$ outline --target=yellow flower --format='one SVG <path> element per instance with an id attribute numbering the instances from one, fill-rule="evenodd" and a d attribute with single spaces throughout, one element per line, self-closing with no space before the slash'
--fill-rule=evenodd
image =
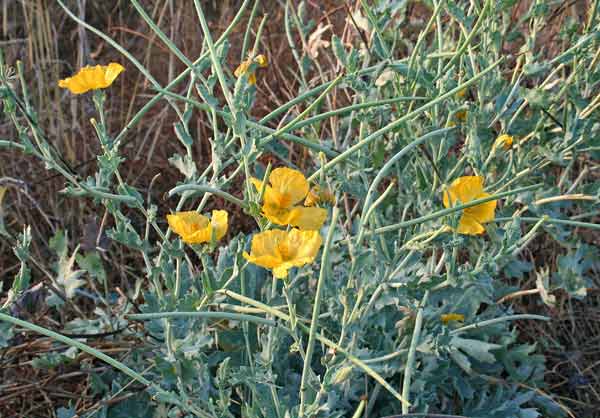
<path id="1" fill-rule="evenodd" d="M 498 147 L 501 146 L 506 150 L 510 150 L 512 146 L 514 140 L 513 136 L 506 134 L 502 134 L 497 138 L 495 142 L 494 147 Z"/>
<path id="2" fill-rule="evenodd" d="M 448 325 L 449 322 L 455 321 L 460 322 L 464 321 L 465 317 L 463 314 L 451 313 L 447 314 L 442 314 L 440 317 L 441 321 L 444 325 Z"/>
<path id="3" fill-rule="evenodd" d="M 317 185 L 311 188 L 306 197 L 304 201 L 304 206 L 314 206 L 325 203 L 334 204 L 335 198 L 332 192 L 328 189 L 322 189 Z"/>
<path id="4" fill-rule="evenodd" d="M 214 231 L 216 240 L 219 240 L 226 234 L 228 226 L 228 213 L 223 210 L 213 210 L 211 219 L 194 211 L 177 212 L 171 215 L 167 215 L 167 221 L 172 230 L 180 236 L 185 243 L 192 244 L 197 244 L 211 241 L 211 237 Z"/>
<path id="5" fill-rule="evenodd" d="M 456 93 L 456 95 L 455 95 L 457 99 L 461 99 L 465 97 L 467 93 L 467 88 L 465 88 Z"/>
<path id="6" fill-rule="evenodd" d="M 322 226 L 327 216 L 327 211 L 321 208 L 297 206 L 306 196 L 309 191 L 309 186 L 308 182 L 302 173 L 293 169 L 282 167 L 273 170 L 269 177 L 269 181 L 270 185 L 266 185 L 264 195 L 264 201 L 262 209 L 263 215 L 270 221 L 275 224 L 282 225 L 290 225 L 301 229 L 312 230 L 317 230 Z M 257 190 L 260 191 L 262 187 L 262 181 L 253 177 L 251 181 Z"/>
<path id="7" fill-rule="evenodd" d="M 95 67 L 87 66 L 79 70 L 79 72 L 75 75 L 59 81 L 59 87 L 69 89 L 74 94 L 81 94 L 91 90 L 102 89 L 109 87 L 124 69 L 124 67 L 117 63 L 111 63 L 107 66 L 96 65 Z"/>
<path id="8" fill-rule="evenodd" d="M 238 78 L 248 73 L 248 84 L 252 85 L 256 83 L 256 76 L 254 71 L 249 72 L 250 66 L 254 63 L 258 64 L 259 67 L 263 68 L 268 66 L 268 60 L 266 56 L 262 54 L 260 54 L 253 58 L 249 58 L 245 60 L 238 66 L 234 72 L 235 77 Z"/>
<path id="9" fill-rule="evenodd" d="M 458 110 L 454 115 L 455 119 L 462 122 L 463 121 L 465 121 L 467 117 L 467 110 Z"/>
<path id="10" fill-rule="evenodd" d="M 289 231 L 275 230 L 271 230 L 259 233 L 253 236 L 251 246 L 251 250 L 250 254 L 244 251 L 243 255 L 249 262 L 271 270 L 276 278 L 287 278 L 288 270 L 293 267 L 300 267 L 306 264 L 313 262 L 322 243 L 322 239 L 318 231 L 303 231 L 294 228 Z"/>
<path id="11" fill-rule="evenodd" d="M 483 191 L 483 177 L 479 176 L 465 176 L 454 180 L 450 186 L 443 194 L 443 204 L 447 208 L 460 204 L 464 204 L 474 200 L 491 196 Z M 485 230 L 482 224 L 493 220 L 497 201 L 493 200 L 468 208 L 464 209 L 458 225 L 457 232 L 462 234 L 473 235 L 482 234 Z"/>

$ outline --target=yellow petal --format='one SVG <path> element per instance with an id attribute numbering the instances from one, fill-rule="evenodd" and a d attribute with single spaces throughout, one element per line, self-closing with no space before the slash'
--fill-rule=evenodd
<path id="1" fill-rule="evenodd" d="M 514 140 L 513 136 L 511 136 L 507 134 L 501 134 L 496 140 L 494 146 L 497 147 L 502 146 L 505 150 L 509 150 L 512 146 Z"/>
<path id="2" fill-rule="evenodd" d="M 212 220 L 194 211 L 181 212 L 171 215 L 166 215 L 170 228 L 181 237 L 183 241 L 189 244 L 197 244 L 211 241 L 213 229 L 217 240 L 221 239 L 226 234 L 228 226 L 228 215 L 226 211 L 220 210 L 216 210 L 212 212 Z"/>
<path id="3" fill-rule="evenodd" d="M 485 232 L 485 228 L 474 218 L 465 213 L 460 217 L 459 224 L 457 228 L 457 232 L 461 234 L 472 235 L 479 235 Z"/>
<path id="4" fill-rule="evenodd" d="M 117 63 L 111 63 L 106 67 L 105 71 L 105 75 L 104 76 L 106 84 L 107 87 L 111 85 L 114 81 L 125 69 L 123 66 Z"/>
<path id="5" fill-rule="evenodd" d="M 225 235 L 227 231 L 228 227 L 228 213 L 223 210 L 213 210 L 210 225 L 211 228 L 215 230 L 215 236 L 217 240 L 222 239 Z"/>
<path id="6" fill-rule="evenodd" d="M 260 54 L 254 58 L 254 60 L 260 67 L 264 68 L 268 66 L 268 61 L 267 57 L 263 54 Z"/>
<path id="7" fill-rule="evenodd" d="M 492 221 L 495 217 L 495 210 L 497 203 L 496 199 L 492 201 L 486 202 L 473 207 L 468 208 L 464 210 L 465 214 L 470 216 L 480 223 L 484 223 Z M 483 193 L 476 197 L 478 199 L 485 198 L 491 195 L 487 193 Z"/>
<path id="8" fill-rule="evenodd" d="M 243 251 L 243 257 L 250 262 L 257 265 L 268 269 L 272 269 L 276 267 L 282 263 L 280 259 L 274 256 L 268 255 L 258 256 L 254 256 Z"/>
<path id="9" fill-rule="evenodd" d="M 463 314 L 451 313 L 447 314 L 444 314 L 440 316 L 440 318 L 443 324 L 446 325 L 450 322 L 453 321 L 460 321 L 460 322 L 464 321 L 465 317 Z"/>
<path id="10" fill-rule="evenodd" d="M 298 203 L 304 199 L 309 190 L 309 184 L 305 177 L 300 171 L 285 167 L 281 167 L 273 170 L 270 175 L 269 180 L 273 189 L 280 193 L 282 197 L 280 204 L 281 207 L 289 207 Z"/>
<path id="11" fill-rule="evenodd" d="M 297 229 L 293 229 L 289 232 L 278 230 L 273 230 L 267 231 L 254 235 L 252 241 L 250 254 L 244 252 L 243 256 L 249 261 L 260 266 L 267 268 L 272 269 L 275 277 L 279 278 L 283 278 L 287 276 L 287 271 L 293 267 L 299 267 L 314 261 L 322 242 L 320 234 L 316 231 L 301 231 Z"/>
<path id="12" fill-rule="evenodd" d="M 98 65 L 93 67 L 87 66 L 79 70 L 77 74 L 59 81 L 59 87 L 69 89 L 74 94 L 81 94 L 91 90 L 102 89 L 110 86 L 122 71 L 124 71 L 124 67 L 117 63 L 111 63 L 107 66 Z"/>
<path id="13" fill-rule="evenodd" d="M 297 227 L 304 230 L 319 230 L 327 218 L 327 210 L 322 208 L 312 207 L 305 207 L 297 206 L 290 210 L 287 216 L 287 224 Z"/>
<path id="14" fill-rule="evenodd" d="M 465 110 L 461 110 L 457 112 L 456 112 L 454 116 L 455 116 L 456 120 L 463 121 L 465 121 L 467 117 L 467 111 Z"/>
<path id="15" fill-rule="evenodd" d="M 483 177 L 479 176 L 463 176 L 453 181 L 448 189 L 444 192 L 443 199 L 443 205 L 447 208 L 455 206 L 457 201 L 460 201 L 462 204 L 470 202 L 483 193 Z"/>
<path id="16" fill-rule="evenodd" d="M 315 230 L 306 231 L 293 228 L 288 234 L 288 238 L 289 246 L 294 249 L 294 256 L 292 261 L 296 260 L 295 263 L 300 263 L 305 264 L 314 261 L 315 258 L 322 243 L 322 238 L 319 232 Z"/>
<path id="17" fill-rule="evenodd" d="M 248 69 L 250 65 L 250 61 L 246 60 L 239 64 L 239 65 L 234 72 L 235 77 L 238 78 L 247 73 Z"/>
<path id="18" fill-rule="evenodd" d="M 251 244 L 251 255 L 254 257 L 259 257 L 267 255 L 273 256 L 278 254 L 277 249 L 280 242 L 284 241 L 287 236 L 287 232 L 280 230 L 271 230 L 263 232 L 254 235 Z"/>
<path id="19" fill-rule="evenodd" d="M 167 215 L 168 224 L 175 233 L 183 237 L 188 236 L 208 226 L 209 222 L 208 218 L 194 211 L 187 211 L 183 212 L 178 212 L 174 214 Z"/>
<path id="20" fill-rule="evenodd" d="M 293 266 L 288 265 L 288 263 L 284 263 L 277 266 L 273 268 L 273 274 L 275 278 L 282 279 L 286 278 L 288 274 L 288 269 L 292 267 Z"/>
<path id="21" fill-rule="evenodd" d="M 285 226 L 289 224 L 291 209 L 280 209 L 275 205 L 271 205 L 265 204 L 262 208 L 262 214 L 272 223 L 277 225 L 281 225 Z"/>

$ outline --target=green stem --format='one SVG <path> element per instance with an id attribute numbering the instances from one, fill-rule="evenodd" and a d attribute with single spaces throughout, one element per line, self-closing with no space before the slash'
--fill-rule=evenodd
<path id="1" fill-rule="evenodd" d="M 600 224 L 576 221 L 563 219 L 536 217 L 519 217 L 520 221 L 525 222 L 532 223 L 536 223 L 544 219 L 545 223 L 553 224 L 566 225 L 570 226 L 577 227 L 587 228 L 600 230 Z M 492 222 L 506 222 L 515 219 L 511 217 L 501 217 L 493 220 Z"/>
<path id="2" fill-rule="evenodd" d="M 332 218 L 327 235 L 322 255 L 319 275 L 313 308 L 312 318 L 309 331 L 309 336 L 303 368 L 300 387 L 300 402 L 298 414 L 300 418 L 304 417 L 304 407 L 306 400 L 307 384 L 308 376 L 311 370 L 311 363 L 314 350 L 316 330 L 317 330 L 319 313 L 320 313 L 321 303 L 322 291 L 329 266 L 329 255 L 332 242 L 339 213 L 339 209 L 336 205 L 333 209 Z"/>
<path id="3" fill-rule="evenodd" d="M 208 186 L 193 184 L 186 184 L 175 187 L 168 192 L 169 197 L 186 192 L 197 192 L 210 193 L 220 197 L 237 205 L 245 209 L 247 208 L 247 204 L 244 201 L 237 198 L 226 192 L 216 188 Z"/>
<path id="4" fill-rule="evenodd" d="M 251 315 L 225 312 L 209 312 L 197 311 L 183 312 L 178 311 L 174 312 L 163 312 L 139 314 L 134 314 L 126 315 L 126 319 L 140 321 L 144 321 L 165 318 L 188 318 L 186 317 L 209 319 L 225 319 L 230 320 L 251 322 L 264 325 L 272 326 L 276 326 L 276 322 L 272 320 L 267 319 Z"/>
<path id="5" fill-rule="evenodd" d="M 412 338 L 409 349 L 403 380 L 402 395 L 404 399 L 409 399 L 411 379 L 416 357 L 416 348 L 419 341 L 422 328 L 423 318 L 423 311 L 428 299 L 429 291 L 426 291 L 420 304 L 418 307 Z M 402 414 L 408 414 L 409 412 L 407 403 L 403 403 L 402 408 Z"/>
<path id="6" fill-rule="evenodd" d="M 468 325 L 454 330 L 450 332 L 450 335 L 458 335 L 463 333 L 469 331 L 483 327 L 509 321 L 528 319 L 548 321 L 551 319 L 545 316 L 530 314 L 518 314 L 499 318 L 496 318 Z"/>

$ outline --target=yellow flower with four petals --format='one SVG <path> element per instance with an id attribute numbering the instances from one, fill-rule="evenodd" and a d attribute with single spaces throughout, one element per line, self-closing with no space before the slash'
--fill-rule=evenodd
<path id="1" fill-rule="evenodd" d="M 450 208 L 459 204 L 464 204 L 474 200 L 491 196 L 483 191 L 483 177 L 479 176 L 463 176 L 453 181 L 449 188 L 443 193 L 443 203 L 446 208 Z M 457 228 L 457 232 L 462 234 L 473 235 L 482 234 L 485 230 L 482 224 L 493 220 L 495 215 L 497 200 L 493 200 L 481 204 L 464 209 Z"/>
<path id="2" fill-rule="evenodd" d="M 289 231 L 277 230 L 270 230 L 253 235 L 250 254 L 244 251 L 243 255 L 248 261 L 259 266 L 272 270 L 276 278 L 287 278 L 288 270 L 293 267 L 300 267 L 306 264 L 313 262 L 322 243 L 322 238 L 317 230 L 308 231 L 300 230 L 295 228 Z"/>
<path id="3" fill-rule="evenodd" d="M 72 94 L 82 94 L 92 90 L 108 88 L 125 68 L 121 65 L 117 63 L 111 63 L 106 66 L 99 65 L 93 66 L 87 66 L 79 70 L 78 73 L 70 77 L 63 79 L 58 82 L 59 87 L 69 89 Z"/>
<path id="4" fill-rule="evenodd" d="M 275 224 L 285 226 L 290 225 L 305 230 L 317 230 L 321 228 L 327 216 L 327 210 L 322 208 L 312 207 L 305 207 L 297 204 L 303 201 L 309 192 L 309 183 L 300 171 L 284 167 L 274 169 L 270 174 L 269 179 L 269 184 L 265 186 L 262 210 L 263 215 L 270 221 Z M 256 178 L 252 178 L 251 180 L 256 189 L 260 191 L 263 185 L 262 181 Z"/>
<path id="5" fill-rule="evenodd" d="M 198 244 L 206 242 L 210 242 L 214 231 L 215 240 L 220 240 L 226 234 L 228 227 L 228 213 L 223 210 L 213 210 L 211 219 L 195 211 L 190 211 L 178 212 L 174 214 L 167 215 L 167 221 L 172 230 L 180 236 L 185 243 L 192 244 Z"/>

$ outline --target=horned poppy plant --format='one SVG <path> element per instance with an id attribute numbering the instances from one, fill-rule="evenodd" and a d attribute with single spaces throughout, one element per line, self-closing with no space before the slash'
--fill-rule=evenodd
<path id="1" fill-rule="evenodd" d="M 444 325 L 448 325 L 449 323 L 454 321 L 459 322 L 460 322 L 464 321 L 465 317 L 463 314 L 451 313 L 447 314 L 442 314 L 440 317 L 441 321 Z"/>
<path id="2" fill-rule="evenodd" d="M 249 72 L 250 66 L 255 62 L 259 67 L 264 68 L 268 66 L 268 60 L 266 56 L 262 54 L 260 54 L 253 58 L 249 58 L 245 60 L 238 66 L 234 72 L 235 77 L 239 78 L 244 75 L 248 73 L 248 84 L 252 85 L 256 83 L 256 76 L 254 71 Z"/>
<path id="3" fill-rule="evenodd" d="M 513 136 L 506 134 L 502 134 L 496 139 L 495 144 L 494 146 L 497 147 L 501 146 L 506 150 L 510 150 L 513 144 L 514 139 Z"/>
<path id="4" fill-rule="evenodd" d="M 449 188 L 443 193 L 443 203 L 446 208 L 452 207 L 458 204 L 464 204 L 474 200 L 491 196 L 483 191 L 483 177 L 479 176 L 463 176 L 453 181 Z M 457 232 L 462 234 L 473 235 L 482 234 L 485 230 L 482 224 L 493 220 L 495 215 L 495 208 L 498 201 L 494 200 L 464 209 L 457 228 Z"/>
<path id="5" fill-rule="evenodd" d="M 275 278 L 283 278 L 287 277 L 289 269 L 293 267 L 300 267 L 306 264 L 313 262 L 322 243 L 322 239 L 318 231 L 304 231 L 294 228 L 289 231 L 277 230 L 271 230 L 259 233 L 253 236 L 251 246 L 251 253 L 243 252 L 243 257 L 250 262 L 259 266 L 272 270 Z"/>
<path id="6" fill-rule="evenodd" d="M 58 82 L 59 87 L 69 89 L 72 94 L 82 94 L 92 90 L 103 89 L 110 86 L 125 68 L 121 65 L 117 63 L 111 63 L 106 66 L 99 65 L 93 66 L 87 66 L 81 69 L 74 75 Z"/>
<path id="7" fill-rule="evenodd" d="M 220 240 L 226 234 L 228 227 L 228 213 L 223 210 L 213 210 L 211 219 L 195 211 L 190 211 L 178 212 L 174 214 L 167 215 L 167 221 L 172 230 L 180 236 L 185 243 L 192 244 L 197 244 L 206 242 L 210 242 L 214 231 L 215 240 Z"/>
<path id="8" fill-rule="evenodd" d="M 266 185 L 263 200 L 262 212 L 265 217 L 274 224 L 283 225 L 289 225 L 306 230 L 317 230 L 322 226 L 327 216 L 327 212 L 325 209 L 316 207 L 305 207 L 297 204 L 303 201 L 309 192 L 309 185 L 304 175 L 300 171 L 284 167 L 274 169 L 270 174 L 269 179 L 269 185 Z M 256 189 L 260 191 L 263 185 L 262 181 L 253 177 L 251 180 Z"/>

